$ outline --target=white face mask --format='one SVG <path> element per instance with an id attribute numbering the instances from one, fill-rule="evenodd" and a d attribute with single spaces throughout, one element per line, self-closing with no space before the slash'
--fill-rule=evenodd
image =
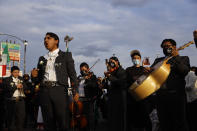
<path id="1" fill-rule="evenodd" d="M 140 64 L 140 60 L 136 59 L 134 59 L 132 60 L 134 65 L 139 65 Z"/>

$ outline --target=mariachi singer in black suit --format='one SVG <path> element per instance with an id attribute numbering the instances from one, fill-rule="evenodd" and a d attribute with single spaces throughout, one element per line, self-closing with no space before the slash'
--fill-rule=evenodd
<path id="1" fill-rule="evenodd" d="M 76 76 L 76 72 L 74 66 L 74 61 L 70 52 L 64 52 L 59 49 L 59 38 L 55 33 L 49 32 L 45 36 L 44 40 L 44 44 L 46 48 L 49 52 L 44 56 L 40 57 L 38 62 L 37 69 L 33 69 L 32 72 L 32 79 L 36 84 L 40 84 L 39 98 L 39 102 L 41 106 L 42 113 L 44 122 L 44 127 L 46 131 L 56 131 L 58 127 L 59 131 L 67 131 L 68 129 L 68 115 L 67 108 L 68 102 L 67 93 L 68 83 L 68 77 L 69 77 L 73 86 L 76 86 L 77 77 Z"/>
<path id="2" fill-rule="evenodd" d="M 190 65 L 189 58 L 186 56 L 180 56 L 176 47 L 176 42 L 172 39 L 164 39 L 162 43 L 161 44 L 165 57 L 157 58 L 153 64 L 152 67 L 157 63 L 165 59 L 166 58 L 171 57 L 171 59 L 169 59 L 167 63 L 171 64 L 171 70 L 169 75 L 167 79 L 160 89 L 157 93 L 157 107 L 158 115 L 160 123 L 161 131 L 188 131 L 187 123 L 186 118 L 186 103 L 185 82 L 185 77 L 189 71 L 190 69 Z"/>

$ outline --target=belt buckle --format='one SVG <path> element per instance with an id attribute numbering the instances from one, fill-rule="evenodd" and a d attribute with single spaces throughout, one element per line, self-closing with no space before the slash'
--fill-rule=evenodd
<path id="1" fill-rule="evenodd" d="M 13 99 L 17 102 L 22 101 L 22 97 L 16 97 Z"/>

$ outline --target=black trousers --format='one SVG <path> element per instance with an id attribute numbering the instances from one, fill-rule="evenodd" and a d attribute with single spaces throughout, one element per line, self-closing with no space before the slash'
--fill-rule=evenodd
<path id="1" fill-rule="evenodd" d="M 23 99 L 20 99 L 22 100 L 15 102 L 17 101 L 12 100 L 8 100 L 6 104 L 7 104 L 7 121 L 8 131 L 23 131 L 24 122 L 25 118 L 25 104 Z"/>
<path id="2" fill-rule="evenodd" d="M 4 130 L 3 129 L 5 122 L 5 112 L 6 112 L 5 108 L 5 104 L 3 99 L 0 99 L 0 130 Z"/>
<path id="3" fill-rule="evenodd" d="M 109 92 L 108 109 L 108 122 L 109 120 L 108 129 L 110 131 L 126 131 L 126 125 L 127 127 L 126 123 L 127 125 L 126 121 L 126 114 L 127 110 L 126 103 L 127 105 L 126 101 L 127 103 L 126 91 L 115 89 L 116 90 L 110 90 Z"/>
<path id="4" fill-rule="evenodd" d="M 137 101 L 129 94 L 127 94 L 127 131 L 152 131 L 152 125 L 149 115 L 149 111 L 150 109 L 149 104 L 146 98 L 146 100 Z"/>
<path id="5" fill-rule="evenodd" d="M 25 103 L 26 116 L 25 119 L 25 127 L 33 127 L 33 125 L 31 125 L 35 122 L 34 118 L 35 120 L 34 113 L 34 105 L 30 97 L 27 98 L 26 96 Z"/>
<path id="6" fill-rule="evenodd" d="M 95 117 L 94 112 L 95 114 L 94 109 L 94 103 L 91 101 L 83 101 L 83 112 L 86 117 L 86 118 L 88 122 L 88 124 L 85 131 L 93 131 L 95 128 L 95 123 L 96 125 L 95 121 Z"/>
<path id="7" fill-rule="evenodd" d="M 188 131 L 188 127 L 186 117 L 186 98 L 183 93 L 181 96 L 181 94 L 165 92 L 158 95 L 158 102 L 157 107 L 158 115 L 160 123 L 161 131 Z"/>
<path id="8" fill-rule="evenodd" d="M 58 127 L 59 131 L 66 131 L 68 127 L 68 121 L 69 123 L 68 116 L 68 97 L 65 96 L 67 96 L 65 93 L 65 87 L 61 86 L 56 86 L 52 87 L 41 87 L 40 93 L 39 96 L 39 100 L 41 107 L 44 123 L 44 127 L 46 131 L 56 131 Z"/>
<path id="9" fill-rule="evenodd" d="M 193 101 L 192 102 L 187 104 L 187 113 L 188 123 L 190 131 L 197 131 L 197 117 L 196 119 L 197 115 L 197 100 Z"/>

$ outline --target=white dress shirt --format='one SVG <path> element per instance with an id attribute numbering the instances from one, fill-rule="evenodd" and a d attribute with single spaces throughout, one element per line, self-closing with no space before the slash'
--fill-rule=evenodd
<path id="1" fill-rule="evenodd" d="M 79 95 L 81 97 L 85 97 L 84 87 L 85 85 L 85 80 L 84 79 L 80 81 L 78 89 Z"/>
<path id="2" fill-rule="evenodd" d="M 57 81 L 55 69 L 55 64 L 54 66 L 56 58 L 58 55 L 59 49 L 57 49 L 51 52 L 49 52 L 44 56 L 45 58 L 46 60 L 47 58 L 47 63 L 44 76 L 44 81 Z"/>
<path id="3" fill-rule="evenodd" d="M 186 88 L 187 100 L 189 102 L 191 102 L 197 99 L 197 86 L 196 88 L 195 84 L 197 81 L 197 75 L 196 77 L 195 72 L 191 71 L 190 71 L 185 78 L 186 82 L 186 86 L 184 87 Z"/>
<path id="4" fill-rule="evenodd" d="M 23 91 L 20 91 L 24 89 L 19 90 L 21 89 L 16 89 L 13 94 L 13 97 L 25 97 L 25 93 L 24 95 Z M 16 86 L 20 83 L 22 83 L 22 81 L 17 78 L 13 77 L 11 78 L 13 78 L 13 82 L 15 83 L 12 83 L 16 85 Z M 13 85 L 12 84 L 12 86 L 13 86 Z"/>

